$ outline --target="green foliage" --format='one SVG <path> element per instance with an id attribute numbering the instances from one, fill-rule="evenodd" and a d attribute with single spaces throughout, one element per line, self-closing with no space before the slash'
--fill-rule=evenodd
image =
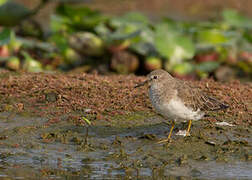
<path id="1" fill-rule="evenodd" d="M 84 6 L 71 6 L 63 4 L 59 6 L 56 11 L 58 15 L 68 20 L 67 25 L 76 30 L 88 30 L 92 31 L 94 28 L 94 27 L 103 22 L 104 22 L 108 19 L 106 16 L 101 14 L 100 12 L 91 10 L 88 8 Z"/>
<path id="2" fill-rule="evenodd" d="M 170 26 L 168 25 L 170 24 L 161 23 L 156 26 L 155 39 L 155 45 L 159 53 L 166 58 L 169 59 L 171 64 L 176 64 L 181 63 L 184 59 L 188 59 L 193 57 L 195 53 L 195 48 L 193 43 L 191 39 L 185 35 L 177 31 L 174 27 Z"/>
<path id="3" fill-rule="evenodd" d="M 4 28 L 0 33 L 0 46 L 4 45 L 9 43 L 11 35 L 11 29 L 7 28 Z"/>
<path id="4" fill-rule="evenodd" d="M 155 23 L 150 21 L 145 15 L 137 12 L 132 12 L 119 16 L 112 17 L 79 5 L 70 5 L 63 3 L 57 7 L 55 14 L 51 16 L 50 27 L 51 34 L 44 40 L 47 42 L 41 42 L 41 39 L 37 39 L 35 43 L 16 37 L 14 29 L 3 28 L 0 32 L 0 46 L 7 46 L 11 57 L 22 54 L 16 50 L 22 48 L 36 51 L 39 49 L 42 53 L 42 57 L 52 57 L 62 59 L 64 64 L 71 65 L 84 59 L 99 59 L 99 63 L 110 63 L 107 58 L 111 58 L 119 51 L 127 51 L 143 61 L 144 68 L 148 71 L 161 67 L 176 74 L 185 75 L 196 73 L 201 77 L 205 77 L 212 73 L 222 65 L 228 65 L 232 67 L 237 68 L 245 73 L 251 73 L 252 41 L 252 20 L 242 15 L 234 10 L 227 9 L 222 12 L 222 20 L 218 21 L 198 22 L 191 22 L 177 21 L 167 18 Z M 37 62 L 32 55 L 27 54 L 23 54 L 23 58 L 28 65 L 31 59 Z M 10 2 L 7 0 L 0 0 L 0 8 Z M 39 62 L 37 63 L 38 71 L 42 70 L 44 66 Z M 239 54 L 245 51 L 248 55 L 240 58 Z M 2 15 L 0 9 L 0 24 L 1 18 L 5 20 L 6 15 Z M 15 16 L 18 16 L 18 10 Z"/>
<path id="5" fill-rule="evenodd" d="M 148 28 L 149 23 L 148 19 L 146 17 L 139 13 L 134 13 L 132 12 L 120 17 L 116 17 L 112 18 L 107 22 L 108 26 L 107 27 L 104 23 L 97 26 L 95 30 L 102 38 L 105 42 L 111 45 L 115 44 L 119 44 L 129 40 L 132 45 L 131 48 L 140 52 L 144 51 L 146 50 L 141 49 L 140 45 L 135 45 L 140 42 L 144 42 L 142 40 L 146 41 L 150 41 L 149 35 L 147 38 L 146 34 L 150 35 L 151 31 L 149 27 Z"/>
<path id="6" fill-rule="evenodd" d="M 235 10 L 227 9 L 225 10 L 224 10 L 222 14 L 224 23 L 230 26 L 238 28 L 252 28 L 252 23 L 251 19 L 247 18 L 248 17 L 243 16 L 236 11 Z"/>
<path id="7" fill-rule="evenodd" d="M 210 30 L 199 31 L 197 34 L 197 38 L 198 42 L 204 43 L 207 44 L 215 45 L 227 43 L 229 40 L 227 36 L 225 36 L 225 33 L 220 30 L 216 29 L 208 29 Z"/>
<path id="8" fill-rule="evenodd" d="M 24 57 L 24 65 L 23 63 L 24 70 L 28 71 L 29 72 L 40 72 L 44 69 L 42 69 L 42 64 L 36 60 L 32 58 L 29 54 L 24 51 L 23 50 L 22 54 Z"/>
<path id="9" fill-rule="evenodd" d="M 193 64 L 188 62 L 184 62 L 184 63 L 177 64 L 173 67 L 173 71 L 176 73 L 180 75 L 184 75 L 192 73 L 194 70 L 194 66 Z"/>
<path id="10" fill-rule="evenodd" d="M 149 27 L 146 26 L 142 28 L 139 33 L 138 36 L 131 40 L 132 43 L 131 43 L 129 48 L 137 53 L 142 55 L 144 56 L 149 55 L 156 54 L 156 51 L 154 43 L 154 34 L 155 34 L 153 30 Z"/>

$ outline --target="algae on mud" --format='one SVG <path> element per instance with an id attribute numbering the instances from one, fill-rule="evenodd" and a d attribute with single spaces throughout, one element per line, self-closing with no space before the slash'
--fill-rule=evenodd
<path id="1" fill-rule="evenodd" d="M 206 92 L 212 92 L 230 104 L 230 109 L 225 112 L 214 113 L 209 117 L 193 124 L 191 137 L 172 136 L 172 143 L 161 146 L 156 143 L 157 139 L 166 136 L 169 128 L 161 117 L 154 113 L 147 96 L 146 89 L 133 90 L 133 86 L 144 79 L 143 77 L 127 76 L 103 76 L 83 74 L 11 74 L 7 73 L 1 76 L 0 95 L 0 127 L 0 151 L 1 159 L 0 166 L 6 168 L 3 172 L 7 177 L 11 177 L 12 168 L 16 166 L 22 166 L 25 170 L 17 176 L 27 178 L 26 168 L 32 166 L 34 177 L 67 177 L 71 178 L 78 177 L 106 177 L 117 178 L 124 177 L 131 178 L 137 176 L 141 179 L 151 177 L 160 178 L 174 176 L 179 176 L 205 178 L 212 178 L 212 172 L 216 172 L 216 178 L 251 178 L 252 158 L 252 142 L 251 113 L 250 109 L 252 92 L 250 84 L 242 84 L 237 81 L 225 84 L 221 84 L 213 81 L 193 82 Z M 229 126 L 217 125 L 215 121 L 225 121 L 235 126 Z M 182 123 L 176 126 L 174 132 L 186 128 L 186 124 Z M 231 167 L 222 175 L 218 174 L 220 167 L 227 167 Z M 89 127 L 82 118 L 84 116 L 92 122 Z M 208 163 L 210 169 L 204 169 Z M 234 173 L 240 170 L 240 174 Z"/>

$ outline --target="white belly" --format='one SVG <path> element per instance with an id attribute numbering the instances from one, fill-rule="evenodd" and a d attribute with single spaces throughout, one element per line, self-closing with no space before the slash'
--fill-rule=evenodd
<path id="1" fill-rule="evenodd" d="M 177 99 L 173 99 L 168 103 L 158 103 L 152 102 L 153 105 L 157 112 L 167 118 L 173 118 L 173 120 L 183 119 L 186 120 L 197 120 L 201 119 L 204 115 L 205 114 L 198 109 L 197 111 L 193 111 L 192 109 L 185 106 L 180 99 L 176 98 Z"/>

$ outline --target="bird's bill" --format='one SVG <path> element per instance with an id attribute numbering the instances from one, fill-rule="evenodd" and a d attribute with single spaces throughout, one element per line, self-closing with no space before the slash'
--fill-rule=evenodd
<path id="1" fill-rule="evenodd" d="M 145 80 L 145 81 L 138 84 L 133 88 L 137 88 L 143 86 L 147 83 L 149 82 L 149 80 Z"/>

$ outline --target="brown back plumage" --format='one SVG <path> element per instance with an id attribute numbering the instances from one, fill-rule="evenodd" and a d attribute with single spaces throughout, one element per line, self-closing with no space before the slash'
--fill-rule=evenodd
<path id="1" fill-rule="evenodd" d="M 229 106 L 222 103 L 216 99 L 207 95 L 200 91 L 198 89 L 191 85 L 187 82 L 179 80 L 178 79 L 175 86 L 177 89 L 178 94 L 177 95 L 184 100 L 186 106 L 191 108 L 196 111 L 197 110 L 199 109 L 205 111 L 215 111 L 228 108 Z"/>

